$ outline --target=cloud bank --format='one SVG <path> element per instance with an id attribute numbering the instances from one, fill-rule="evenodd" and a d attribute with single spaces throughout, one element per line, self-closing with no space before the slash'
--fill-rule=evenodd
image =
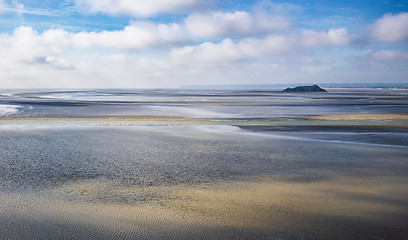
<path id="1" fill-rule="evenodd" d="M 371 27 L 372 35 L 375 39 L 379 41 L 395 43 L 396 42 L 404 42 L 408 41 L 408 13 L 400 13 L 395 15 L 391 14 L 386 14 L 375 22 Z"/>
<path id="2" fill-rule="evenodd" d="M 271 7 L 256 7 L 234 10 L 205 8 L 198 0 L 181 0 L 171 1 L 157 0 L 145 2 L 122 0 L 117 1 L 75 0 L 75 8 L 87 14 L 130 15 L 128 25 L 114 30 L 92 31 L 69 31 L 59 26 L 40 31 L 28 26 L 16 27 L 13 32 L 0 34 L 0 77 L 2 81 L 0 87 L 113 87 L 177 87 L 181 85 L 202 84 L 248 84 L 318 82 L 343 82 L 354 81 L 358 78 L 367 81 L 385 81 L 392 68 L 393 81 L 404 81 L 408 73 L 408 55 L 406 49 L 395 47 L 395 44 L 403 44 L 408 41 L 408 13 L 385 14 L 363 27 L 369 33 L 362 31 L 350 31 L 348 26 L 320 29 L 298 25 L 284 5 L 270 4 Z M 176 12 L 186 12 L 168 22 L 148 17 L 163 13 L 172 14 Z M 10 8 L 8 4 L 0 0 L 0 10 Z"/>

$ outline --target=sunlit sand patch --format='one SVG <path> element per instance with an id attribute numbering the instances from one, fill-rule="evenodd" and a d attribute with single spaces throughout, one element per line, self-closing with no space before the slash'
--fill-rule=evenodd
<path id="1" fill-rule="evenodd" d="M 153 186 L 124 186 L 115 181 L 103 180 L 80 182 L 45 191 L 38 194 L 2 195 L 2 212 L 9 212 L 19 215 L 28 215 L 33 219 L 67 223 L 112 231 L 132 232 L 138 229 L 155 232 L 181 231 L 191 228 L 216 228 L 223 227 L 252 229 L 256 231 L 277 232 L 289 229 L 294 232 L 313 231 L 316 235 L 327 233 L 333 234 L 340 233 L 344 223 L 357 221 L 363 224 L 384 226 L 398 230 L 405 229 L 404 223 L 408 218 L 408 197 L 407 180 L 399 178 L 363 179 L 347 178 L 315 182 L 288 182 L 274 177 L 253 177 L 245 181 L 224 182 L 216 184 Z"/>
<path id="2" fill-rule="evenodd" d="M 158 116 L 112 116 L 90 117 L 0 117 L 0 129 L 22 126 L 37 126 L 45 128 L 52 127 L 105 126 L 183 126 L 193 125 L 204 126 L 214 126 L 218 125 L 227 126 L 268 126 L 311 125 L 315 126 L 322 125 L 337 125 L 345 126 L 352 125 L 377 126 L 395 126 L 408 128 L 408 114 L 335 114 L 331 115 L 324 115 L 284 118 L 276 117 L 256 118 L 192 118 L 180 117 Z"/>
<path id="3" fill-rule="evenodd" d="M 261 179 L 253 182 L 242 182 L 226 183 L 215 186 L 200 186 L 188 187 L 183 191 L 176 191 L 179 197 L 166 202 L 172 209 L 176 209 L 196 215 L 196 218 L 204 219 L 221 224 L 229 224 L 233 226 L 248 226 L 265 229 L 272 226 L 293 226 L 296 222 L 302 226 L 306 223 L 296 221 L 307 219 L 308 216 L 328 215 L 349 218 L 364 218 L 371 221 L 382 221 L 383 213 L 395 213 L 408 212 L 403 206 L 393 204 L 396 200 L 405 203 L 405 207 L 408 202 L 408 194 L 406 185 L 390 179 L 384 179 L 377 181 L 340 179 L 333 181 L 309 183 L 296 183 L 278 182 L 268 179 Z"/>

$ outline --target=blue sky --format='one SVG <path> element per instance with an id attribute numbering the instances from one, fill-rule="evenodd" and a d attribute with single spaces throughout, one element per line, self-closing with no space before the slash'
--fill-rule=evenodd
<path id="1" fill-rule="evenodd" d="M 0 0 L 0 88 L 137 88 L 176 87 L 184 85 L 225 84 L 359 83 L 363 82 L 408 83 L 408 3 L 404 1 L 323 1 L 215 0 L 211 1 L 189 0 L 152 0 L 148 1 L 106 0 L 64 0 L 60 1 L 42 0 Z"/>

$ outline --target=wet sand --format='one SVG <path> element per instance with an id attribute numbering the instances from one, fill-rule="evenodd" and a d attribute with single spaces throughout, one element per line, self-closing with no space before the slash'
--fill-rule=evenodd
<path id="1" fill-rule="evenodd" d="M 326 115 L 298 117 L 280 117 L 266 118 L 262 117 L 244 118 L 193 118 L 165 116 L 110 116 L 88 117 L 0 117 L 0 127 L 24 125 L 43 126 L 76 126 L 80 125 L 85 126 L 160 126 L 187 125 L 216 125 L 239 126 L 253 130 L 257 129 L 262 130 L 308 131 L 313 130 L 318 131 L 331 129 L 337 131 L 349 131 L 353 129 L 360 133 L 360 130 L 379 132 L 377 131 L 388 131 L 392 132 L 405 131 L 408 127 L 408 114 L 342 114 L 340 115 Z"/>
<path id="2" fill-rule="evenodd" d="M 94 201 L 64 201 L 59 198 L 43 198 L 50 192 L 45 192 L 34 195 L 2 196 L 3 201 L 13 202 L 14 206 L 2 210 L 0 237 L 10 239 L 56 236 L 60 239 L 78 238 L 85 239 L 94 238 L 107 239 L 111 238 L 148 239 L 232 239 L 387 239 L 404 239 L 408 234 L 405 223 L 408 217 L 406 183 L 397 178 L 363 179 L 346 178 L 320 182 L 301 183 L 297 182 L 288 182 L 269 177 L 259 177 L 246 181 L 230 182 L 202 185 L 175 185 L 164 187 L 147 187 L 142 189 L 116 186 L 111 193 L 113 183 L 104 181 L 100 182 L 96 181 L 69 185 L 57 190 L 59 194 L 68 195 L 73 199 L 77 195 L 90 197 Z M 96 199 L 104 199 L 106 194 L 119 196 L 134 194 L 152 198 L 144 203 L 127 203 L 109 202 L 103 203 Z M 14 228 L 23 225 L 24 231 Z M 42 226 L 34 230 L 33 226 Z"/>
<path id="3" fill-rule="evenodd" d="M 0 238 L 11 239 L 192 239 L 404 239 L 408 234 L 405 224 L 408 220 L 408 148 L 395 143 L 391 133 L 388 145 L 371 143 L 357 144 L 344 134 L 334 135 L 336 141 L 321 141 L 317 145 L 313 138 L 284 136 L 268 131 L 251 131 L 231 126 L 158 126 L 154 127 L 124 126 L 74 126 L 34 127 L 30 124 L 16 127 L 12 125 L 0 130 L 2 164 L 0 168 Z M 371 139 L 373 136 L 360 135 Z"/>
<path id="4" fill-rule="evenodd" d="M 154 90 L 121 89 L 89 90 L 80 90 L 76 91 L 40 89 L 34 90 L 0 91 L 0 116 L 7 117 L 42 117 L 46 118 L 73 117 L 139 116 L 202 118 L 206 119 L 219 118 L 294 118 L 307 117 L 311 115 L 346 114 L 408 114 L 408 90 L 392 90 L 361 89 L 358 91 L 349 88 L 350 91 L 334 89 L 327 93 L 309 93 L 287 94 L 270 90 L 259 91 L 243 90 L 182 90 L 178 89 Z"/>

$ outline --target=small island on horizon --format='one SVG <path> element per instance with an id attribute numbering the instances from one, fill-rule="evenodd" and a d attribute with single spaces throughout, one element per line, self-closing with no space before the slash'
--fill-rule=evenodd
<path id="1" fill-rule="evenodd" d="M 289 88 L 289 87 L 281 91 L 284 92 L 328 92 L 325 89 L 321 88 L 318 85 L 314 84 L 316 85 L 308 86 L 298 86 L 294 88 Z"/>

